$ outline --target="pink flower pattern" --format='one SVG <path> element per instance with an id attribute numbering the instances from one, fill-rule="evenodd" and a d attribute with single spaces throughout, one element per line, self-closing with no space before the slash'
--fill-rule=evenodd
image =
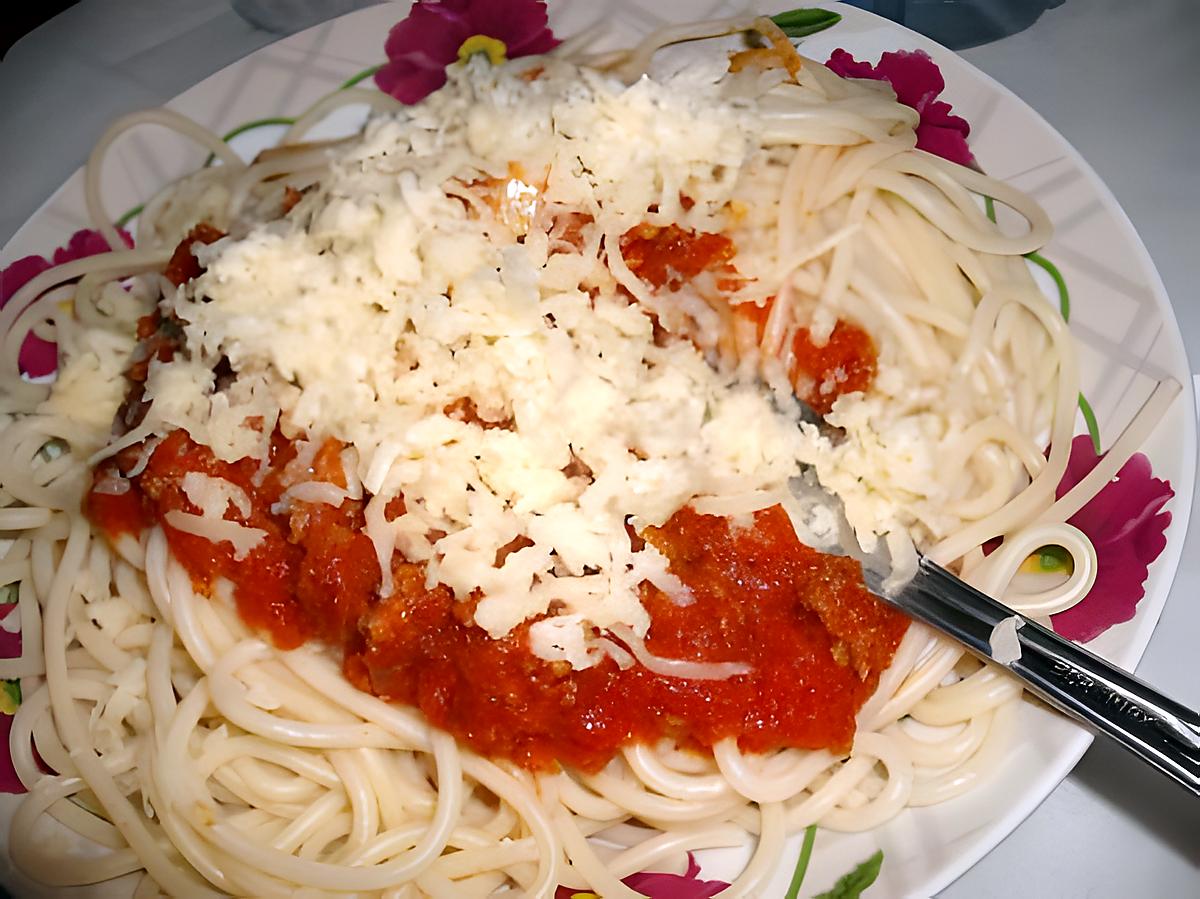
<path id="1" fill-rule="evenodd" d="M 379 89 L 406 104 L 416 103 L 443 85 L 446 80 L 446 67 L 455 62 L 464 43 L 477 35 L 501 41 L 508 59 L 548 52 L 559 43 L 547 25 L 547 10 L 543 0 L 515 0 L 506 4 L 489 0 L 439 0 L 432 2 L 417 1 L 408 16 L 391 29 L 385 44 L 388 61 L 375 75 L 375 82 Z"/>
<path id="2" fill-rule="evenodd" d="M 1090 641 L 1114 625 L 1132 619 L 1138 603 L 1144 596 L 1148 567 L 1166 547 L 1165 531 L 1173 516 L 1162 508 L 1174 494 L 1169 482 L 1153 477 L 1150 462 L 1144 454 L 1136 453 L 1122 467 L 1116 477 L 1068 521 L 1088 536 L 1096 550 L 1098 565 L 1096 581 L 1087 595 L 1075 606 L 1051 617 L 1054 630 L 1062 636 L 1081 642 Z M 1059 498 L 1091 472 L 1100 460 L 1088 435 L 1074 437 L 1065 475 L 1056 492 Z"/>
<path id="3" fill-rule="evenodd" d="M 0 710 L 0 793 L 26 793 L 25 787 L 17 776 L 11 757 L 9 738 L 14 715 Z M 21 655 L 21 636 L 19 632 L 9 632 L 0 626 L 0 658 L 15 658 Z M 16 610 L 15 602 L 0 604 L 0 620 L 5 619 Z M 0 690 L 8 691 L 8 684 L 0 684 Z"/>
<path id="4" fill-rule="evenodd" d="M 707 881 L 699 879 L 700 867 L 689 851 L 687 869 L 683 875 L 652 872 L 639 872 L 622 879 L 625 885 L 651 899 L 711 899 L 731 884 L 723 881 Z M 580 897 L 591 897 L 596 895 L 588 891 L 575 890 L 559 886 L 553 899 L 576 899 Z"/>
<path id="5" fill-rule="evenodd" d="M 51 260 L 35 255 L 26 256 L 15 261 L 0 272 L 0 308 L 5 305 L 28 282 L 50 268 L 78 259 L 109 252 L 110 248 L 104 237 L 97 231 L 85 229 L 74 233 L 66 245 L 55 250 Z M 21 348 L 18 361 L 21 372 L 32 377 L 43 377 L 54 372 L 57 365 L 57 345 L 31 334 L 25 340 Z M 121 236 L 129 247 L 133 247 L 133 238 L 122 229 Z"/>
<path id="6" fill-rule="evenodd" d="M 11 752 L 9 744 L 11 730 L 14 719 L 13 715 L 0 713 L 0 741 L 2 741 L 2 751 L 0 751 L 0 793 L 18 794 L 27 792 L 16 772 L 11 756 Z"/>
<path id="7" fill-rule="evenodd" d="M 928 54 L 921 50 L 884 52 L 876 65 L 856 61 L 848 51 L 839 48 L 835 50 L 825 65 L 842 77 L 886 81 L 890 83 L 900 103 L 916 109 L 920 115 L 920 122 L 916 130 L 918 148 L 964 166 L 973 166 L 976 162 L 966 142 L 971 128 L 966 120 L 953 114 L 951 105 L 937 98 L 946 86 L 939 67 Z"/>
<path id="8" fill-rule="evenodd" d="M 84 229 L 74 233 L 65 245 L 56 249 L 49 260 L 41 256 L 31 255 L 16 260 L 0 272 L 0 307 L 6 305 L 25 284 L 51 268 L 79 259 L 108 252 L 112 249 L 99 231 Z M 57 366 L 57 346 L 33 334 L 26 337 L 19 354 L 18 364 L 22 373 L 32 377 L 42 377 L 53 373 Z M 0 792 L 17 793 L 26 792 L 13 767 L 9 745 L 9 737 L 13 720 L 13 715 L 0 710 Z M 21 654 L 21 635 L 0 628 L 0 658 L 15 658 Z M 14 611 L 14 604 L 0 604 L 0 620 Z M 120 234 L 127 246 L 133 247 L 133 238 L 122 229 Z M 12 692 L 10 685 L 0 682 L 0 690 Z"/>

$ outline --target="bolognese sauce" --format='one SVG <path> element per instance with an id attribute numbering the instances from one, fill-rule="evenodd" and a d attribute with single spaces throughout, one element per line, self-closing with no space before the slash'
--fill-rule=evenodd
<path id="1" fill-rule="evenodd" d="M 847 751 L 853 739 L 856 712 L 874 689 L 905 631 L 907 620 L 867 593 L 857 562 L 820 553 L 800 543 L 785 512 L 777 506 L 734 520 L 681 509 L 662 525 L 629 536 L 658 548 L 688 592 L 686 603 L 644 582 L 638 593 L 651 621 L 644 648 L 654 656 L 705 663 L 735 662 L 749 670 L 723 679 L 694 679 L 658 674 L 638 664 L 622 666 L 610 655 L 583 669 L 537 657 L 528 646 L 531 618 L 496 640 L 472 622 L 478 595 L 460 601 L 447 586 L 427 583 L 426 566 L 395 553 L 391 560 L 392 592 L 380 597 L 379 560 L 365 530 L 364 499 L 345 498 L 338 504 L 286 500 L 288 486 L 307 479 L 346 488 L 341 444 L 329 439 L 308 458 L 276 429 L 267 460 L 223 461 L 178 429 L 156 444 L 131 446 L 97 467 L 85 511 L 111 539 L 158 525 L 198 591 L 211 595 L 218 579 L 229 581 L 240 618 L 283 650 L 315 642 L 340 656 L 345 677 L 358 688 L 388 700 L 418 707 L 430 721 L 481 754 L 540 771 L 562 764 L 592 772 L 604 766 L 624 745 L 670 738 L 680 745 L 705 752 L 722 740 L 735 739 L 743 751 L 762 752 L 785 747 Z M 729 276 L 732 247 L 727 238 L 672 229 L 631 233 L 625 248 L 636 269 L 658 286 L 708 270 Z M 246 501 L 227 505 L 226 517 L 263 535 L 241 556 L 231 542 L 211 540 L 170 525 L 171 512 L 198 513 L 184 480 L 196 474 L 229 483 Z M 868 355 L 864 344 L 838 339 L 822 359 L 846 352 Z M 476 419 L 473 403 L 465 398 L 446 413 Z M 120 476 L 129 480 L 128 491 L 115 495 L 100 486 Z M 157 331 L 141 335 L 157 352 L 168 352 Z M 386 511 L 390 519 L 404 512 L 400 497 Z"/>
<path id="2" fill-rule="evenodd" d="M 675 225 L 660 227 L 642 224 L 626 232 L 622 237 L 621 248 L 625 262 L 632 272 L 655 289 L 676 290 L 703 272 L 711 273 L 720 291 L 736 290 L 741 281 L 731 261 L 736 253 L 732 240 L 723 234 L 691 231 Z M 825 342 L 818 342 L 807 327 L 796 328 L 792 342 L 792 365 L 789 374 L 798 396 L 820 415 L 828 414 L 838 396 L 869 390 L 876 374 L 877 352 L 871 336 L 858 325 L 844 319 L 837 322 Z M 754 322 L 761 341 L 774 298 L 763 304 L 739 303 L 732 306 L 733 312 Z"/>
<path id="3" fill-rule="evenodd" d="M 268 476 L 261 478 L 257 461 L 223 462 L 176 430 L 158 445 L 130 491 L 118 497 L 93 490 L 87 502 L 92 520 L 112 537 L 160 522 L 172 551 L 200 592 L 211 593 L 217 578 L 229 580 L 241 619 L 286 650 L 314 641 L 341 653 L 344 673 L 355 686 L 383 698 L 417 707 L 434 723 L 482 754 L 541 771 L 560 763 L 587 770 L 600 769 L 623 745 L 669 737 L 681 745 L 705 750 L 724 738 L 735 738 L 745 751 L 761 752 L 783 747 L 848 749 L 854 734 L 854 714 L 873 690 L 905 630 L 906 620 L 867 593 L 856 562 L 815 552 L 798 541 L 782 508 L 769 508 L 740 523 L 683 508 L 660 528 L 648 528 L 641 535 L 663 553 L 694 599 L 684 606 L 648 584 L 640 592 L 651 621 L 645 647 L 654 655 L 705 662 L 741 662 L 752 671 L 721 680 L 695 680 L 658 675 L 638 665 L 623 669 L 610 657 L 582 671 L 536 657 L 528 647 L 528 621 L 496 641 L 472 623 L 473 600 L 459 602 L 445 585 L 426 586 L 425 565 L 393 557 L 393 594 L 378 598 L 378 567 L 359 501 L 345 499 L 339 507 L 296 501 L 287 512 L 273 512 L 285 490 L 282 473 L 295 451 L 277 437 Z M 237 520 L 267 533 L 243 559 L 236 558 L 233 546 L 174 529 L 164 518 L 171 509 L 196 512 L 181 484 L 189 472 L 200 472 L 236 485 L 251 499 L 250 513 Z M 337 444 L 329 441 L 310 465 L 312 477 L 337 483 L 341 477 Z M 132 463 L 133 447 L 98 470 L 97 480 Z"/>

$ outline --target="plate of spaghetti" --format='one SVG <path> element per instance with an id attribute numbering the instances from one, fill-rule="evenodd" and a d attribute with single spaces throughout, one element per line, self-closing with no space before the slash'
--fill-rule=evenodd
<path id="1" fill-rule="evenodd" d="M 508 3 L 445 1 L 365 9 L 260 50 L 161 107 L 114 122 L 87 162 L 5 248 L 0 453 L 5 706 L 12 786 L 0 809 L 10 874 L 27 895 L 196 896 L 728 897 L 932 895 L 1016 826 L 1071 768 L 1091 738 L 1025 696 L 1009 675 L 900 615 L 866 591 L 854 553 L 886 548 L 899 578 L 922 552 L 1000 600 L 1129 668 L 1138 660 L 1168 593 L 1191 500 L 1196 433 L 1182 344 L 1167 298 L 1133 229 L 1089 167 L 1036 113 L 948 50 L 854 8 L 747 12 L 674 5 Z"/>

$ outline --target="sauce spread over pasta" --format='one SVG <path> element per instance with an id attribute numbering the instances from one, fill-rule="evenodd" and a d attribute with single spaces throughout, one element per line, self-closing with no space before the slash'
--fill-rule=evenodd
<path id="1" fill-rule="evenodd" d="M 740 279 L 730 260 L 736 255 L 733 243 L 726 235 L 688 231 L 677 226 L 657 227 L 643 224 L 627 231 L 622 240 L 622 253 L 630 270 L 656 289 L 668 288 L 675 290 L 704 272 L 712 273 L 717 290 L 735 290 Z M 838 396 L 868 390 L 876 374 L 877 352 L 869 333 L 851 322 L 839 319 L 825 343 L 818 343 L 806 327 L 797 328 L 792 341 L 790 377 L 800 398 L 819 414 L 828 414 Z M 764 304 L 740 303 L 733 307 L 734 313 L 754 321 L 760 340 L 772 305 L 772 300 Z"/>
<path id="2" fill-rule="evenodd" d="M 387 699 L 418 707 L 430 720 L 482 754 L 542 770 L 559 762 L 586 770 L 598 770 L 625 744 L 669 737 L 686 747 L 705 748 L 732 736 L 744 751 L 762 752 L 781 747 L 848 749 L 854 734 L 854 714 L 873 689 L 905 631 L 906 619 L 874 599 L 863 587 L 857 562 L 816 552 L 798 542 L 786 514 L 776 506 L 739 523 L 682 509 L 661 528 L 647 528 L 642 535 L 664 554 L 695 600 L 683 606 L 647 584 L 641 596 L 652 621 L 645 647 L 657 656 L 707 662 L 743 661 L 754 670 L 723 680 L 696 680 L 655 675 L 638 664 L 623 670 L 610 658 L 582 671 L 535 657 L 527 646 L 529 621 L 497 641 L 471 623 L 472 601 L 458 602 L 444 585 L 426 589 L 424 565 L 393 560 L 395 593 L 379 600 L 377 568 L 371 543 L 363 534 L 362 501 L 345 500 L 340 507 L 297 501 L 286 514 L 270 511 L 283 493 L 282 473 L 295 454 L 286 440 L 276 439 L 269 472 L 262 478 L 254 461 L 224 463 L 177 431 L 163 440 L 130 491 L 120 496 L 91 492 L 88 513 L 111 536 L 141 530 L 174 509 L 191 510 L 181 482 L 189 472 L 202 472 L 239 486 L 251 499 L 251 511 L 243 521 L 268 533 L 241 561 L 228 542 L 215 543 L 164 524 L 171 550 L 201 591 L 210 592 L 217 577 L 232 581 L 239 614 L 284 650 L 315 640 L 341 651 L 345 675 L 359 688 Z M 339 479 L 338 446 L 330 441 L 312 459 L 313 474 L 332 483 Z M 132 447 L 110 465 L 129 467 L 138 450 Z"/>
<path id="3" fill-rule="evenodd" d="M 653 544 L 688 591 L 686 603 L 644 582 L 639 597 L 651 620 L 644 649 L 660 658 L 747 665 L 749 672 L 722 679 L 690 679 L 655 673 L 639 664 L 622 666 L 611 656 L 586 669 L 540 658 L 529 649 L 530 619 L 496 640 L 472 622 L 478 595 L 460 602 L 444 584 L 427 585 L 426 565 L 392 556 L 393 593 L 381 599 L 379 569 L 372 543 L 365 534 L 364 499 L 344 498 L 339 505 L 285 500 L 286 489 L 298 478 L 346 488 L 340 444 L 329 439 L 308 461 L 276 430 L 266 466 L 251 458 L 227 463 L 177 429 L 154 447 L 130 446 L 96 470 L 95 485 L 144 465 L 121 495 L 92 487 L 87 513 L 112 538 L 162 524 L 172 551 L 200 591 L 211 594 L 218 578 L 230 582 L 240 617 L 284 650 L 315 641 L 339 651 L 346 677 L 358 688 L 383 698 L 418 707 L 428 719 L 482 754 L 541 771 L 561 763 L 592 772 L 604 766 L 625 744 L 669 738 L 679 745 L 704 750 L 733 737 L 743 751 L 765 752 L 784 747 L 847 751 L 853 739 L 856 712 L 875 687 L 903 635 L 908 621 L 865 591 L 858 562 L 817 552 L 799 542 L 787 514 L 777 506 L 734 520 L 679 509 L 663 526 L 630 533 L 631 542 Z M 624 234 L 622 250 L 631 269 L 655 289 L 684 283 L 707 271 L 724 280 L 735 278 L 732 243 L 723 235 L 641 226 Z M 874 347 L 862 329 L 841 321 L 826 346 L 816 348 L 802 330 L 795 341 L 797 371 L 833 388 L 809 397 L 822 410 L 841 392 L 866 389 L 874 372 Z M 238 524 L 264 534 L 242 557 L 231 544 L 172 527 L 170 514 L 198 512 L 185 482 L 189 475 L 217 479 L 243 495 L 247 503 L 234 513 Z M 146 353 L 170 357 L 162 322 L 147 319 L 139 331 Z M 474 403 L 466 397 L 446 412 L 456 418 L 476 419 Z M 191 257 L 180 253 L 172 266 L 182 280 L 194 275 Z M 128 374 L 136 396 L 145 373 L 136 362 Z M 405 512 L 399 497 L 386 509 L 389 520 Z M 770 307 L 755 307 L 748 313 L 762 324 Z"/>
<path id="4" fill-rule="evenodd" d="M 828 414 L 839 395 L 868 390 L 875 377 L 877 366 L 877 353 L 872 339 L 865 330 L 846 320 L 839 320 L 825 343 L 817 345 L 808 328 L 797 328 L 792 344 L 792 363 L 789 374 L 798 396 L 820 415 Z M 734 307 L 735 313 L 755 322 L 760 340 L 773 303 L 769 302 L 761 306 L 747 302 Z"/>
<path id="5" fill-rule="evenodd" d="M 1021 258 L 1050 237 L 1047 217 L 1013 188 L 913 151 L 913 110 L 821 68 L 797 78 L 801 58 L 777 26 L 756 18 L 770 46 L 733 54 L 728 80 L 709 62 L 657 81 L 633 71 L 683 30 L 744 29 L 743 17 L 665 30 L 634 47 L 613 78 L 557 55 L 493 65 L 480 54 L 446 69 L 446 86 L 415 106 L 371 115 L 357 138 L 293 142 L 332 109 L 325 100 L 298 116 L 286 142 L 245 166 L 225 157 L 167 187 L 138 215 L 138 248 L 46 274 L 64 282 L 13 320 L 1 489 L 13 540 L 4 562 L 21 588 L 21 620 L 45 638 L 11 665 L 34 675 L 13 754 L 28 823 L 56 809 L 44 797 L 78 799 L 93 813 L 61 819 L 82 841 L 127 846 L 100 867 L 16 827 L 10 853 L 17 866 L 48 884 L 77 885 L 144 868 L 144 886 L 175 896 L 213 889 L 233 896 L 344 894 L 533 895 L 630 893 L 630 871 L 693 846 L 700 830 L 758 844 L 730 894 L 783 895 L 775 868 L 798 825 L 867 831 L 904 808 L 947 798 L 1003 751 L 1019 689 L 977 689 L 991 674 L 938 649 L 945 676 L 921 677 L 933 637 L 867 594 L 858 564 L 811 549 L 884 537 L 899 581 L 925 547 L 970 566 L 982 534 L 1019 539 L 1037 519 L 1010 513 L 1010 496 L 1030 497 L 1019 446 L 1050 433 L 1052 470 L 1069 450 L 1074 407 L 1053 397 L 1078 379 L 1074 346 L 1056 323 L 1018 311 L 1038 298 Z M 60 363 L 53 386 L 23 383 L 14 350 L 33 331 L 56 338 Z M 963 191 L 997 197 L 1031 226 L 1012 238 L 960 209 Z M 219 149 L 220 137 L 154 109 L 113 125 L 163 124 Z M 963 457 L 964 435 L 991 421 L 1012 422 L 1013 435 Z M 947 712 L 914 735 L 902 715 L 917 701 Z M 957 383 L 945 376 L 982 336 L 991 350 Z M 89 196 L 102 195 L 106 140 L 89 159 Z M 1035 346 L 1047 363 L 1027 372 L 1021 347 Z M 989 340 L 1010 305 L 1019 314 Z"/>

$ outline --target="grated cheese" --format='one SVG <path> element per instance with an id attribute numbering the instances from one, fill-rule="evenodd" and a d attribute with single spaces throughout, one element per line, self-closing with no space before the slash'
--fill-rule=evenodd
<path id="1" fill-rule="evenodd" d="M 192 471 L 185 474 L 182 483 L 183 490 L 189 501 L 200 510 L 203 517 L 217 519 L 224 518 L 228 505 L 232 505 L 243 518 L 250 516 L 252 507 L 250 498 L 241 487 L 227 480 Z"/>
<path id="2" fill-rule="evenodd" d="M 656 341 L 650 317 L 616 288 L 619 282 L 651 309 L 677 309 L 692 325 L 702 346 L 715 346 L 723 325 L 702 297 L 703 279 L 668 296 L 650 291 L 620 260 L 619 235 L 640 222 L 676 223 L 700 231 L 724 231 L 738 172 L 759 146 L 756 119 L 703 78 L 661 84 L 645 79 L 631 86 L 548 59 L 544 76 L 528 82 L 509 68 L 472 64 L 452 69 L 448 87 L 400 114 L 375 120 L 290 216 L 195 250 L 206 271 L 163 304 L 183 325 L 186 345 L 171 363 L 151 365 L 146 390 L 154 431 L 183 428 L 222 459 L 265 458 L 274 426 L 312 450 L 329 437 L 343 443 L 348 489 L 310 481 L 310 454 L 298 465 L 284 498 L 339 503 L 353 493 L 365 498 L 366 533 L 376 548 L 384 596 L 391 592 L 392 553 L 427 563 L 428 581 L 448 585 L 460 600 L 479 594 L 474 622 L 497 639 L 533 616 L 531 643 L 536 654 L 582 667 L 604 652 L 591 635 L 614 628 L 633 636 L 635 653 L 650 624 L 637 590 L 648 580 L 681 605 L 693 599 L 654 547 L 631 550 L 625 521 L 659 526 L 691 500 L 714 509 L 752 510 L 765 497 L 784 495 L 805 447 L 795 403 L 714 366 L 687 340 Z M 223 518 L 230 504 L 242 511 L 237 493 L 199 474 L 185 490 L 202 515 L 172 512 L 168 524 L 211 540 L 230 540 L 242 558 L 263 533 Z M 577 245 L 558 238 L 566 212 L 584 216 Z M 217 390 L 211 371 L 222 357 L 236 373 L 227 389 Z M 406 512 L 390 522 L 383 511 L 394 497 L 403 497 Z M 468 398 L 478 416 L 454 416 L 446 410 Z M 496 561 L 519 537 L 523 546 Z M 589 475 L 567 474 L 579 462 Z"/>
<path id="3" fill-rule="evenodd" d="M 75 450 L 86 456 L 99 449 L 110 432 L 113 419 L 122 403 L 124 390 L 123 370 L 135 346 L 133 335 L 121 335 L 99 329 L 80 329 L 74 337 L 77 342 L 61 355 L 61 366 L 57 373 L 53 390 L 39 408 L 38 412 L 62 417 L 78 424 L 78 438 L 72 440 Z"/>
<path id="4" fill-rule="evenodd" d="M 313 481 L 307 481 L 288 488 L 281 496 L 279 502 L 272 505 L 272 512 L 276 514 L 289 510 L 293 502 L 322 503 L 338 508 L 348 496 L 347 490 L 329 482 Z"/>
<path id="5" fill-rule="evenodd" d="M 214 543 L 227 542 L 233 544 L 235 560 L 243 560 L 253 548 L 259 544 L 266 535 L 266 531 L 258 528 L 248 527 L 232 521 L 201 516 L 173 509 L 165 514 L 164 519 L 166 523 L 177 530 L 199 537 Z"/>

